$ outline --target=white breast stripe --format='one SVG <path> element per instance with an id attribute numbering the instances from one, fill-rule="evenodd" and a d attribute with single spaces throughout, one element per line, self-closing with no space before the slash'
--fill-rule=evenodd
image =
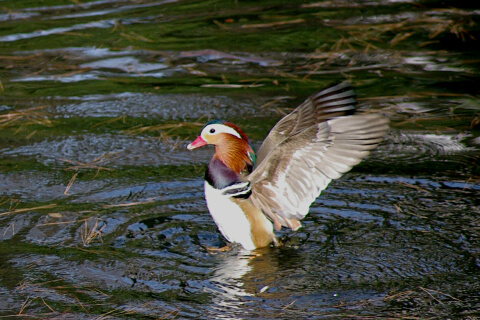
<path id="1" fill-rule="evenodd" d="M 234 196 L 235 197 L 239 196 L 246 195 L 251 192 L 250 182 L 240 182 L 242 183 L 237 183 L 230 186 L 224 187 L 226 188 L 221 189 L 223 195 L 230 197 Z"/>

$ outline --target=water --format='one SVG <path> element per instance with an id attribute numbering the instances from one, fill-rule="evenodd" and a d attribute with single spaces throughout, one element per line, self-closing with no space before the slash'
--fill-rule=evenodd
<path id="1" fill-rule="evenodd" d="M 476 319 L 480 317 L 479 226 L 479 72 L 478 47 L 480 9 L 477 5 L 434 1 L 225 2 L 221 1 L 2 1 L 0 37 L 0 317 L 20 319 L 201 319 L 452 318 Z M 208 119 L 223 118 L 238 124 L 258 146 L 275 122 L 319 88 L 348 79 L 357 93 L 361 112 L 381 112 L 391 119 L 391 130 L 385 142 L 366 160 L 322 192 L 298 232 L 280 231 L 284 246 L 247 252 L 237 247 L 228 252 L 211 253 L 205 249 L 225 244 L 208 213 L 203 198 L 203 172 L 213 150 L 207 147 L 189 153 L 185 148 Z"/>

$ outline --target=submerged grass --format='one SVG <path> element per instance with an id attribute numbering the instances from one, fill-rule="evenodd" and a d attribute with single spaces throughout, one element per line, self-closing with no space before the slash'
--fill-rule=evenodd
<path id="1" fill-rule="evenodd" d="M 42 210 L 50 209 L 55 207 L 57 205 L 55 204 L 51 204 L 33 207 L 21 208 L 17 208 L 20 202 L 19 200 L 11 199 L 7 200 L 10 202 L 10 206 L 8 210 L 4 212 L 0 212 L 0 216 L 1 216 L 20 213 L 27 212 Z M 0 203 L 1 207 L 2 203 Z"/>
<path id="2" fill-rule="evenodd" d="M 177 132 L 177 130 L 183 131 L 187 129 L 191 129 L 193 128 L 197 130 L 205 124 L 201 122 L 200 123 L 198 119 L 196 122 L 185 122 L 171 123 L 151 125 L 148 126 L 138 125 L 134 127 L 123 131 L 128 134 L 140 134 L 148 132 L 156 132 L 154 133 L 160 132 L 164 134 L 163 138 L 169 138 L 173 132 Z"/>
<path id="3" fill-rule="evenodd" d="M 102 233 L 103 228 L 107 225 L 103 224 L 99 225 L 99 221 L 98 217 L 93 219 L 94 221 L 92 226 L 91 219 L 85 221 L 84 226 L 85 227 L 81 229 L 80 234 L 83 246 L 88 246 L 93 241 L 99 241 L 103 244 Z"/>
<path id="4" fill-rule="evenodd" d="M 52 115 L 44 111 L 45 106 L 39 106 L 41 107 L 36 107 L 9 111 L 5 113 L 0 114 L 0 129 L 3 129 L 15 126 L 17 126 L 19 131 L 24 127 L 30 125 L 34 125 L 51 126 L 53 122 L 49 119 Z"/>
<path id="5" fill-rule="evenodd" d="M 71 318 L 78 319 L 86 317 L 93 319 L 108 319 L 113 317 L 118 318 L 134 319 L 149 318 L 148 313 L 154 313 L 158 315 L 157 319 L 174 319 L 180 311 L 174 310 L 159 310 L 151 300 L 145 299 L 147 302 L 136 301 L 118 306 L 118 299 L 114 294 L 107 291 L 100 290 L 90 285 L 77 285 L 66 282 L 62 279 L 54 279 L 46 281 L 34 278 L 28 281 L 24 281 L 17 286 L 16 290 L 22 293 L 24 299 L 16 312 L 0 314 L 0 319 L 6 318 L 7 319 L 17 318 L 22 319 L 46 319 Z M 42 296 L 55 295 L 63 299 L 57 300 L 42 297 Z M 27 294 L 27 292 L 35 292 L 35 294 Z"/>

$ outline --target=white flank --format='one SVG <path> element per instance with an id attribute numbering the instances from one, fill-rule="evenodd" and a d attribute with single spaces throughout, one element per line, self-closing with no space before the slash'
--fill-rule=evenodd
<path id="1" fill-rule="evenodd" d="M 228 241 L 239 243 L 247 250 L 252 250 L 256 248 L 251 237 L 251 231 L 249 222 L 240 207 L 231 200 L 229 196 L 223 195 L 221 190 L 216 189 L 207 182 L 205 181 L 204 187 L 207 206 L 213 219 L 217 225 L 220 231 Z"/>

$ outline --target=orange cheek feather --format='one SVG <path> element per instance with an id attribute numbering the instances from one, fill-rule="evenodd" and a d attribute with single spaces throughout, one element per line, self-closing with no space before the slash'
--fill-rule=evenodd
<path id="1" fill-rule="evenodd" d="M 241 139 L 225 136 L 227 137 L 222 137 L 221 142 L 216 145 L 216 156 L 223 162 L 231 169 L 236 172 L 239 173 L 244 170 L 247 164 L 252 164 L 249 158 L 248 159 L 247 151 L 253 152 L 247 142 Z"/>

